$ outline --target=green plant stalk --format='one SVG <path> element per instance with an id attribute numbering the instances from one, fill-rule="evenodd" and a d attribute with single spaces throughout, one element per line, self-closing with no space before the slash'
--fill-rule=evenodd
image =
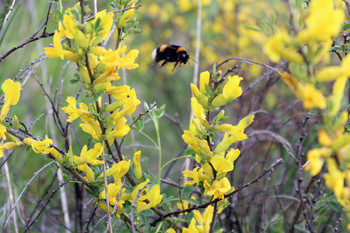
<path id="1" fill-rule="evenodd" d="M 159 125 L 158 116 L 154 121 L 156 130 L 157 138 L 157 142 L 158 146 L 157 144 L 158 152 L 158 184 L 160 184 L 161 175 L 162 169 L 162 164 L 161 160 L 162 156 L 160 155 L 162 155 L 161 150 L 162 152 L 161 145 L 160 134 L 159 129 Z"/>

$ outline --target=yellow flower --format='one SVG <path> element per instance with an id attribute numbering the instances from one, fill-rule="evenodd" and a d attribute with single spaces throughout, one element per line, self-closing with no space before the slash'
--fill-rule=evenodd
<path id="1" fill-rule="evenodd" d="M 141 151 L 137 151 L 134 155 L 133 160 L 134 169 L 134 173 L 137 179 L 141 179 L 142 177 L 142 170 L 140 162 L 141 156 Z"/>
<path id="2" fill-rule="evenodd" d="M 191 221 L 188 227 L 189 228 L 183 228 L 182 231 L 184 233 L 209 233 L 210 231 L 210 226 L 213 219 L 214 207 L 210 205 L 209 205 L 204 212 L 203 215 L 197 210 L 194 210 L 193 212 L 194 216 Z M 224 229 L 220 229 L 217 233 L 221 233 L 223 230 Z"/>
<path id="3" fill-rule="evenodd" d="M 210 159 L 210 162 L 213 166 L 215 170 L 219 173 L 226 173 L 233 170 L 233 163 L 229 161 L 223 157 L 219 157 L 215 156 Z"/>
<path id="4" fill-rule="evenodd" d="M 117 213 L 120 214 L 123 212 L 123 205 L 125 202 L 122 197 L 126 189 L 127 188 L 123 188 L 121 191 L 121 184 L 115 185 L 117 184 L 111 183 L 113 184 L 108 184 L 107 188 L 108 190 L 108 196 L 110 205 L 115 206 L 117 203 Z M 102 199 L 106 199 L 106 190 L 104 189 L 103 191 L 99 193 L 99 198 Z M 118 198 L 119 194 L 120 196 L 118 200 Z"/>
<path id="5" fill-rule="evenodd" d="M 96 143 L 93 149 L 87 150 L 87 146 L 85 144 L 81 151 L 80 156 L 81 157 L 75 156 L 74 157 L 74 162 L 76 165 L 80 165 L 88 163 L 92 165 L 104 164 L 103 163 L 105 162 L 97 159 L 102 154 L 103 150 L 101 143 Z"/>
<path id="6" fill-rule="evenodd" d="M 303 101 L 303 105 L 305 109 L 309 109 L 316 108 L 324 109 L 327 107 L 327 103 L 325 98 L 319 90 L 318 90 L 311 84 L 302 85 L 300 82 L 298 82 L 296 78 L 290 74 L 286 73 L 288 72 L 283 72 L 281 75 L 281 79 L 288 85 L 295 90 L 295 93 L 297 97 Z"/>
<path id="7" fill-rule="evenodd" d="M 88 109 L 87 105 L 83 103 L 79 103 L 79 110 L 76 106 L 76 100 L 74 97 L 68 96 L 70 97 L 67 97 L 66 101 L 68 104 L 68 106 L 60 108 L 69 115 L 67 122 L 71 122 L 78 118 L 79 116 L 81 117 L 83 121 L 88 118 L 92 118 L 93 116 L 93 114 L 88 111 Z"/>
<path id="8" fill-rule="evenodd" d="M 227 152 L 226 156 L 226 160 L 227 159 L 232 162 L 233 162 L 237 159 L 240 154 L 240 150 L 238 149 L 231 149 Z"/>
<path id="9" fill-rule="evenodd" d="M 337 199 L 340 198 L 344 188 L 344 182 L 345 174 L 339 170 L 336 161 L 332 158 L 331 157 L 328 161 L 328 173 L 324 175 L 325 180 L 325 184 L 332 190 L 337 198 Z"/>
<path id="10" fill-rule="evenodd" d="M 126 124 L 127 120 L 125 117 L 122 117 L 117 123 L 114 129 L 112 130 L 107 130 L 106 133 L 106 139 L 110 140 L 114 140 L 116 137 L 120 138 L 125 136 L 130 131 L 130 127 Z"/>
<path id="11" fill-rule="evenodd" d="M 207 71 L 205 71 L 201 73 L 200 76 L 200 91 L 201 93 L 205 93 L 206 92 L 206 88 L 204 87 L 208 86 L 209 88 L 210 73 Z"/>
<path id="12" fill-rule="evenodd" d="M 345 18 L 344 13 L 342 9 L 334 9 L 333 0 L 315 0 L 311 2 L 310 11 L 305 21 L 307 28 L 303 30 L 299 33 L 298 38 L 301 43 L 305 43 L 313 41 L 326 41 L 338 34 L 340 32 L 341 26 Z"/>
<path id="13" fill-rule="evenodd" d="M 93 137 L 93 139 L 97 141 L 101 141 L 102 139 L 102 130 L 101 130 L 99 122 L 95 120 L 89 119 L 91 120 L 86 120 L 84 123 L 80 124 L 80 126 L 84 132 L 88 133 L 89 134 Z"/>
<path id="14" fill-rule="evenodd" d="M 214 199 L 220 198 L 218 199 L 224 199 L 224 194 L 231 190 L 231 186 L 229 181 L 226 176 L 220 180 L 221 181 L 215 180 L 213 181 L 211 185 L 207 180 L 205 180 L 204 185 L 205 190 L 204 194 L 211 196 L 213 196 L 213 200 Z"/>
<path id="15" fill-rule="evenodd" d="M 321 170 L 323 165 L 324 159 L 329 158 L 331 154 L 331 150 L 329 148 L 323 147 L 321 148 L 316 148 L 309 151 L 308 151 L 307 155 L 307 159 L 309 163 L 306 165 L 305 170 L 308 171 L 310 170 L 312 176 L 316 176 Z"/>
<path id="16" fill-rule="evenodd" d="M 302 55 L 297 52 L 298 48 L 298 45 L 294 45 L 294 44 L 293 40 L 289 37 L 286 31 L 281 31 L 271 37 L 270 37 L 263 50 L 265 54 L 267 54 L 270 60 L 277 63 L 280 62 L 281 58 L 282 58 L 292 63 L 298 64 L 302 64 L 303 63 L 303 59 Z"/>
<path id="17" fill-rule="evenodd" d="M 72 13 L 69 13 L 63 16 L 63 24 L 69 34 L 73 37 L 69 39 L 74 39 L 75 41 L 80 47 L 85 49 L 88 48 L 89 44 L 89 40 L 84 33 L 80 30 L 76 24 L 76 20 Z"/>
<path id="18" fill-rule="evenodd" d="M 81 165 L 77 165 L 77 169 L 78 169 L 82 171 L 86 174 L 85 180 L 89 181 L 92 182 L 90 181 L 95 181 L 95 176 L 93 170 L 89 167 L 87 163 Z"/>
<path id="19" fill-rule="evenodd" d="M 133 14 L 134 12 L 134 8 L 127 10 L 122 16 L 119 21 L 118 24 L 118 28 L 122 28 L 124 25 L 129 19 Z M 135 6 L 135 3 L 134 3 L 130 6 L 133 7 Z"/>
<path id="20" fill-rule="evenodd" d="M 325 98 L 320 91 L 315 88 L 312 84 L 306 84 L 305 86 L 301 86 L 301 88 L 296 90 L 296 96 L 302 100 L 303 101 L 303 105 L 305 109 L 309 110 L 313 108 L 317 108 L 324 109 L 327 107 L 327 103 Z"/>
<path id="21" fill-rule="evenodd" d="M 145 187 L 149 182 L 148 178 L 147 180 L 141 183 L 135 187 L 131 195 L 131 202 L 134 202 L 137 197 L 137 202 L 136 207 L 138 212 L 140 212 L 146 209 L 149 209 L 154 207 L 160 203 L 162 199 L 163 195 L 160 195 L 160 186 L 157 184 L 153 186 L 149 191 Z M 141 192 L 139 191 L 142 190 Z"/>
<path id="22" fill-rule="evenodd" d="M 2 158 L 4 156 L 3 151 L 6 150 L 12 150 L 16 149 L 24 144 L 20 142 L 7 142 L 1 145 L 0 146 L 0 158 Z"/>
<path id="23" fill-rule="evenodd" d="M 239 75 L 236 75 L 232 77 L 230 76 L 228 77 L 223 89 L 222 93 L 219 94 L 213 99 L 212 104 L 213 107 L 219 107 L 223 105 L 240 96 L 241 96 L 242 92 L 242 88 L 239 85 L 241 80 L 243 80 L 243 78 L 238 76 Z"/>
<path id="24" fill-rule="evenodd" d="M 138 64 L 134 63 L 136 58 L 138 55 L 139 51 L 135 49 L 134 49 L 130 51 L 123 57 L 120 56 L 125 52 L 126 48 L 126 46 L 122 46 L 124 47 L 121 47 L 116 50 L 112 50 L 110 49 L 100 57 L 101 62 L 107 66 L 108 67 L 114 67 L 114 69 L 118 69 L 122 68 L 129 69 L 134 69 L 138 67 Z"/>
<path id="25" fill-rule="evenodd" d="M 114 183 L 118 184 L 121 183 L 121 177 L 122 177 L 128 172 L 130 165 L 131 161 L 130 160 L 128 161 L 121 161 L 116 164 L 113 164 L 111 168 L 106 170 L 106 174 L 107 176 L 112 175 L 114 179 Z M 99 176 L 102 177 L 102 176 L 103 175 Z"/>
<path id="26" fill-rule="evenodd" d="M 192 97 L 191 100 L 191 104 L 194 117 L 195 117 L 199 119 L 201 120 L 199 121 L 204 121 L 206 118 L 206 116 L 203 106 L 199 103 L 195 97 Z"/>
<path id="27" fill-rule="evenodd" d="M 204 106 L 202 107 L 207 107 L 208 103 L 208 97 L 205 95 L 206 91 L 205 86 L 209 86 L 210 73 L 207 71 L 200 73 L 200 89 L 198 89 L 192 82 L 191 85 L 191 90 L 195 98 L 196 98 L 200 105 Z"/>
<path id="28" fill-rule="evenodd" d="M 212 157 L 212 151 L 211 151 L 207 141 L 202 139 L 197 138 L 191 131 L 187 130 L 185 130 L 183 135 L 182 136 L 183 140 L 198 154 L 202 154 L 204 156 L 208 157 Z"/>
<path id="29" fill-rule="evenodd" d="M 113 17 L 114 17 L 113 13 L 106 14 L 106 10 L 104 10 L 99 12 L 98 12 L 93 20 L 88 23 L 91 25 L 95 25 L 96 21 L 99 20 L 100 22 L 97 31 L 102 34 L 102 36 L 101 40 L 105 40 L 108 36 L 110 32 L 111 28 L 113 24 Z M 100 30 L 101 29 L 103 30 Z"/>
<path id="30" fill-rule="evenodd" d="M 7 131 L 5 126 L 3 126 L 0 122 L 0 138 L 2 138 L 4 140 L 8 139 L 6 138 L 6 134 L 5 134 Z"/>
<path id="31" fill-rule="evenodd" d="M 188 170 L 182 171 L 184 177 L 188 177 L 193 179 L 191 181 L 187 180 L 186 179 L 185 185 L 189 185 L 198 184 L 199 181 L 203 181 L 205 180 L 207 176 L 203 173 L 203 168 L 197 167 L 196 167 L 191 171 Z"/>
<path id="32" fill-rule="evenodd" d="M 27 145 L 32 147 L 33 151 L 36 153 L 46 154 L 50 154 L 50 145 L 54 143 L 53 142 L 52 139 L 46 139 L 42 141 L 38 141 L 31 138 L 25 138 L 23 141 L 23 143 Z"/>
<path id="33" fill-rule="evenodd" d="M 0 121 L 3 121 L 7 115 L 9 111 L 11 105 L 16 105 L 19 100 L 20 97 L 21 85 L 19 82 L 15 82 L 10 79 L 6 79 L 8 80 L 5 80 L 1 87 L 4 93 L 5 97 L 4 104 L 1 110 L 0 117 Z"/>

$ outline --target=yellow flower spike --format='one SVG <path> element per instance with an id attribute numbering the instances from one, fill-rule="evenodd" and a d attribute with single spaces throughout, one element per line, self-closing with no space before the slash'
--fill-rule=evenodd
<path id="1" fill-rule="evenodd" d="M 305 166 L 305 170 L 308 171 L 310 170 L 312 176 L 315 176 L 321 171 L 323 164 L 325 158 L 329 158 L 331 154 L 331 150 L 330 149 L 326 147 L 321 147 L 323 148 L 316 148 L 309 151 L 308 151 L 307 156 L 308 164 Z"/>
<path id="2" fill-rule="evenodd" d="M 142 170 L 140 162 L 141 156 L 141 151 L 137 151 L 134 155 L 133 159 L 134 169 L 134 173 L 136 177 L 138 180 L 142 178 Z"/>
<path id="3" fill-rule="evenodd" d="M 3 121 L 7 115 L 9 111 L 11 105 L 16 105 L 19 100 L 20 97 L 21 85 L 19 82 L 15 82 L 10 79 L 8 79 L 4 81 L 1 87 L 4 93 L 5 97 L 4 104 L 1 110 L 0 117 L 0 121 Z"/>
<path id="4" fill-rule="evenodd" d="M 238 76 L 239 75 L 236 75 L 232 77 L 230 75 L 227 79 L 227 81 L 223 88 L 223 93 L 222 91 L 224 98 L 228 101 L 230 101 L 242 95 L 242 89 L 239 85 L 241 80 L 243 80 L 243 78 Z"/>
<path id="5" fill-rule="evenodd" d="M 91 81 L 90 76 L 88 70 L 86 66 L 81 66 L 79 69 L 80 76 L 82 77 L 83 82 L 87 84 L 91 84 Z"/>
<path id="6" fill-rule="evenodd" d="M 7 142 L 1 145 L 0 146 L 0 158 L 2 158 L 4 156 L 3 151 L 6 150 L 12 150 L 17 149 L 17 148 L 22 146 L 24 144 L 20 142 Z"/>
<path id="7" fill-rule="evenodd" d="M 113 164 L 111 168 L 109 169 L 107 169 L 106 174 L 107 176 L 112 175 L 114 179 L 114 183 L 117 184 L 121 183 L 121 177 L 122 177 L 129 171 L 131 160 L 127 161 L 123 161 L 125 160 L 118 162 L 117 164 Z M 102 177 L 102 174 L 99 176 Z"/>
<path id="8" fill-rule="evenodd" d="M 2 140 L 6 140 L 7 139 L 6 134 L 7 131 L 5 126 L 3 126 L 0 122 L 0 138 L 2 138 Z"/>
<path id="9" fill-rule="evenodd" d="M 210 162 L 213 166 L 216 171 L 216 172 L 221 173 L 226 173 L 233 170 L 233 163 L 222 157 L 212 157 L 210 160 Z"/>
<path id="10" fill-rule="evenodd" d="M 133 8 L 129 10 L 124 13 L 120 19 L 118 23 L 118 28 L 122 28 L 124 25 L 129 19 L 133 14 L 134 12 L 134 8 Z M 135 2 L 134 5 L 133 3 L 131 7 L 134 7 L 135 6 Z"/>
<path id="11" fill-rule="evenodd" d="M 200 91 L 201 93 L 205 93 L 206 89 L 205 91 L 205 86 L 209 86 L 210 74 L 208 71 L 205 71 L 201 73 L 200 76 Z"/>

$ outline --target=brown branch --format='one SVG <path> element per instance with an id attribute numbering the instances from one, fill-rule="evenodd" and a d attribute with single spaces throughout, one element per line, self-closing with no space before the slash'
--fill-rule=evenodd
<path id="1" fill-rule="evenodd" d="M 38 40 L 44 38 L 50 37 L 54 35 L 54 33 L 45 33 L 41 35 L 33 38 L 29 38 L 29 39 L 14 47 L 5 53 L 0 56 L 0 62 L 1 62 L 8 56 L 15 51 L 30 43 Z"/>
<path id="2" fill-rule="evenodd" d="M 279 159 L 273 163 L 270 167 L 269 169 L 264 169 L 264 171 L 256 178 L 250 182 L 247 183 L 239 187 L 230 193 L 224 195 L 224 198 L 227 198 L 240 191 L 248 187 L 261 180 L 261 178 L 270 173 L 273 172 L 275 167 L 283 163 L 283 159 Z M 152 223 L 150 225 L 154 227 L 159 222 L 165 219 L 174 215 L 177 215 L 193 211 L 193 210 L 205 208 L 210 205 L 218 202 L 222 200 L 220 199 L 216 199 L 211 201 L 210 202 L 199 205 L 195 205 L 187 209 L 181 210 L 177 210 L 169 213 L 165 215 L 161 216 Z"/>

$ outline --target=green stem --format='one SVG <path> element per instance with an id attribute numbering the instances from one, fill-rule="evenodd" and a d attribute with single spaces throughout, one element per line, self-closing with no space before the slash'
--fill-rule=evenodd
<path id="1" fill-rule="evenodd" d="M 162 149 L 161 148 L 161 144 L 159 128 L 159 122 L 157 117 L 155 121 L 155 125 L 157 137 L 158 146 L 157 144 L 158 150 L 158 184 L 160 184 L 161 174 L 162 169 L 161 156 L 162 152 L 161 154 Z"/>

